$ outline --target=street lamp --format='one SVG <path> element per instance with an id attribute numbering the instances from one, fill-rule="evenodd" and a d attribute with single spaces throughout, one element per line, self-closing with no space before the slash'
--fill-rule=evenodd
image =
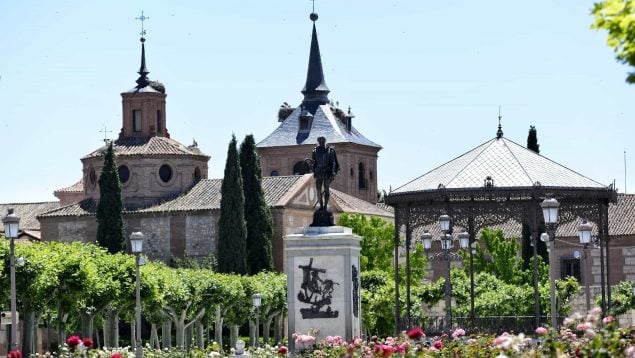
<path id="1" fill-rule="evenodd" d="M 581 258 L 583 258 L 584 268 L 585 289 L 586 307 L 587 312 L 591 310 L 590 297 L 590 275 L 588 275 L 588 264 L 587 259 L 588 255 L 588 246 L 591 241 L 592 235 L 592 225 L 585 220 L 583 223 L 578 226 L 578 230 L 580 243 L 584 245 L 583 248 L 583 254 L 581 255 L 576 251 Z"/>
<path id="2" fill-rule="evenodd" d="M 3 219 L 5 235 L 9 238 L 10 242 L 10 292 L 11 324 L 11 339 L 9 351 L 13 351 L 17 349 L 17 321 L 16 298 L 15 259 L 14 242 L 18 235 L 20 218 L 14 213 L 14 208 L 9 208 L 7 214 Z"/>
<path id="3" fill-rule="evenodd" d="M 445 301 L 446 305 L 445 312 L 446 331 L 450 332 L 452 327 L 451 304 L 451 261 L 462 259 L 456 253 L 452 252 L 454 245 L 454 238 L 450 232 L 450 217 L 445 214 L 439 217 L 438 221 L 442 234 L 440 239 L 441 245 L 441 251 L 432 258 L 447 261 L 447 268 L 445 284 Z M 426 252 L 432 247 L 432 235 L 426 231 L 422 236 L 422 240 L 423 246 Z M 459 234 L 459 243 L 461 248 L 469 248 L 469 236 L 466 232 Z"/>
<path id="4" fill-rule="evenodd" d="M 142 358 L 143 356 L 141 333 L 141 306 L 140 283 L 140 256 L 143 247 L 144 235 L 138 228 L 137 231 L 133 232 L 130 236 L 131 250 L 135 257 L 136 279 L 136 308 L 135 312 L 136 320 L 136 326 L 135 337 L 136 335 L 135 354 L 136 358 Z"/>
<path id="5" fill-rule="evenodd" d="M 544 220 L 547 227 L 547 233 L 542 233 L 540 237 L 542 241 L 547 243 L 549 248 L 550 283 L 551 319 L 553 328 L 557 329 L 557 311 L 556 302 L 555 279 L 556 281 L 555 272 L 555 257 L 556 253 L 554 244 L 556 227 L 558 220 L 558 214 L 559 202 L 554 198 L 545 198 L 541 204 Z"/>
<path id="6" fill-rule="evenodd" d="M 253 303 L 254 308 L 255 306 L 256 314 L 256 323 L 255 338 L 255 342 L 254 347 L 258 348 L 259 346 L 259 318 L 261 302 L 262 298 L 260 293 L 254 293 L 252 297 Z"/>

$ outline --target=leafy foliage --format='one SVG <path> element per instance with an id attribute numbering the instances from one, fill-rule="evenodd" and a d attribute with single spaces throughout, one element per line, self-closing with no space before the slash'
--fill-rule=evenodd
<path id="1" fill-rule="evenodd" d="M 223 182 L 221 188 L 221 196 L 218 241 L 218 272 L 246 274 L 249 270 L 247 264 L 247 250 L 246 245 L 247 233 L 246 224 L 244 218 L 244 208 L 245 202 L 242 185 L 242 179 L 237 147 L 236 139 L 233 134 L 229 144 Z"/>
<path id="2" fill-rule="evenodd" d="M 123 204 L 121 196 L 121 189 L 115 157 L 111 141 L 104 156 L 104 165 L 98 181 L 100 189 L 100 198 L 97 207 L 96 217 L 98 225 L 97 234 L 97 242 L 111 253 L 124 251 L 126 246 L 123 219 Z"/>
<path id="3" fill-rule="evenodd" d="M 628 65 L 632 67 L 635 66 L 635 0 L 604 0 L 594 4 L 592 12 L 594 16 L 594 22 L 591 27 L 597 30 L 606 30 L 608 34 L 607 42 L 608 46 L 612 48 L 616 54 L 616 59 L 620 62 Z M 626 78 L 626 82 L 631 83 L 635 83 L 635 72 L 630 72 Z"/>
<path id="4" fill-rule="evenodd" d="M 250 134 L 245 137 L 240 147 L 240 164 L 243 181 L 243 189 L 245 201 L 244 215 L 247 227 L 247 252 L 249 271 L 252 275 L 262 271 L 273 271 L 272 243 L 273 233 L 273 223 L 271 213 L 268 205 L 267 205 L 261 183 L 262 179 L 260 159 L 256 151 L 256 147 L 254 137 Z"/>

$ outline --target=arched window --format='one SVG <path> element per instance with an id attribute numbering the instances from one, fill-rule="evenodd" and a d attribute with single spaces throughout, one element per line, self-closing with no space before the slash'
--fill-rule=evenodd
<path id="1" fill-rule="evenodd" d="M 367 187 L 367 181 L 365 175 L 364 164 L 360 162 L 358 168 L 358 188 L 361 189 L 366 189 Z"/>
<path id="2" fill-rule="evenodd" d="M 276 170 L 272 170 L 274 171 L 271 171 L 270 175 L 273 177 L 275 176 L 279 176 L 279 172 Z"/>
<path id="3" fill-rule="evenodd" d="M 197 183 L 202 179 L 202 176 L 201 171 L 199 167 L 196 167 L 194 171 L 194 182 Z"/>
<path id="4" fill-rule="evenodd" d="M 293 168 L 293 174 L 296 175 L 301 175 L 306 174 L 310 172 L 310 168 L 308 164 L 304 161 L 300 161 L 296 163 Z"/>

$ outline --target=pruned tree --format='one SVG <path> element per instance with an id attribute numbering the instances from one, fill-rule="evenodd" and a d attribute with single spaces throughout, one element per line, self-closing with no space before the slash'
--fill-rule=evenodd
<path id="1" fill-rule="evenodd" d="M 221 192 L 220 215 L 218 227 L 218 271 L 224 273 L 233 273 L 246 274 L 248 273 L 246 244 L 247 234 L 246 224 L 244 218 L 244 198 L 242 178 L 237 147 L 236 139 L 233 134 L 229 144 L 223 182 L 221 188 Z"/>
<path id="2" fill-rule="evenodd" d="M 247 230 L 247 253 L 249 270 L 250 274 L 255 274 L 262 271 L 273 271 L 272 243 L 273 233 L 273 223 L 271 213 L 269 207 L 266 202 L 264 192 L 262 186 L 262 180 L 260 159 L 256 151 L 256 147 L 254 137 L 250 134 L 245 137 L 240 147 L 240 164 L 243 183 L 243 190 L 245 201 L 244 211 Z"/>
<path id="3" fill-rule="evenodd" d="M 123 220 L 123 204 L 121 196 L 121 189 L 112 142 L 110 142 L 104 155 L 104 165 L 98 181 L 100 190 L 100 198 L 97 207 L 96 217 L 98 225 L 97 234 L 97 243 L 108 250 L 111 254 L 124 251 L 126 247 Z"/>

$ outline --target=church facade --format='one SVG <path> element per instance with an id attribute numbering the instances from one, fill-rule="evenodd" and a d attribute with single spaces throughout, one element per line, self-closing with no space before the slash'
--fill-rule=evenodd
<path id="1" fill-rule="evenodd" d="M 145 39 L 141 38 L 141 63 L 135 88 L 122 93 L 122 121 L 119 136 L 112 143 L 116 158 L 124 205 L 124 220 L 127 235 L 138 229 L 145 234 L 144 252 L 149 258 L 169 262 L 174 258 L 203 259 L 217 253 L 218 231 L 222 179 L 208 179 L 208 164 L 210 157 L 201 151 L 196 143 L 185 145 L 171 138 L 167 128 L 166 95 L 165 85 L 148 79 L 145 54 Z M 298 227 L 310 225 L 317 198 L 313 177 L 304 158 L 309 156 L 318 136 L 324 136 L 331 145 L 336 147 L 340 164 L 343 169 L 332 186 L 329 207 L 336 217 L 344 211 L 379 216 L 391 221 L 393 214 L 388 208 L 375 205 L 377 154 L 381 147 L 365 138 L 351 125 L 352 115 L 350 111 L 345 113 L 331 104 L 326 96 L 316 32 L 314 24 L 307 84 L 302 105 L 289 111 L 279 127 L 257 146 L 263 169 L 263 187 L 266 202 L 270 206 L 274 223 L 273 253 L 276 270 L 283 270 L 283 237 Z M 76 184 L 54 191 L 60 201 L 58 206 L 50 206 L 37 215 L 42 240 L 66 242 L 95 242 L 97 233 L 96 210 L 100 195 L 98 181 L 103 165 L 103 155 L 110 142 L 82 157 L 82 178 Z M 297 142 L 299 133 L 305 137 L 303 141 Z M 304 126 L 290 131 L 287 129 L 299 125 Z M 315 63 L 320 64 L 317 73 Z"/>

